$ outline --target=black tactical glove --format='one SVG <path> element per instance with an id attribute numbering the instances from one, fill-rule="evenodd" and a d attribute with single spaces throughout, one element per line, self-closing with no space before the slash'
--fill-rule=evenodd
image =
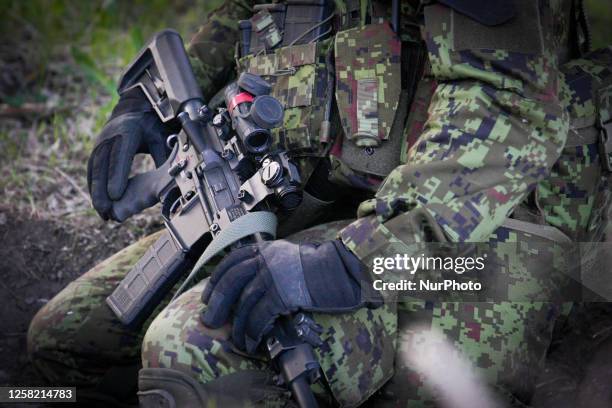
<path id="1" fill-rule="evenodd" d="M 233 322 L 232 341 L 239 348 L 252 353 L 256 350 L 263 336 L 271 329 L 276 318 L 299 310 L 329 313 L 339 313 L 352 311 L 364 306 L 376 307 L 382 304 L 382 299 L 373 289 L 362 263 L 338 241 L 328 241 L 321 244 L 295 244 L 282 239 L 244 247 L 233 251 L 221 261 L 213 273 L 202 295 L 202 299 L 208 306 L 202 317 L 204 324 L 215 329 L 226 323 L 232 311 L 234 317 Z M 365 302 L 365 298 L 376 301 Z"/>
<path id="2" fill-rule="evenodd" d="M 133 202 L 129 216 L 137 213 L 155 204 L 155 199 L 143 200 L 136 197 L 130 197 L 130 191 L 128 187 L 128 179 L 133 159 L 137 153 L 147 153 L 152 156 L 157 167 L 164 163 L 169 153 L 165 143 L 166 136 L 170 133 L 170 128 L 162 123 L 154 111 L 150 103 L 140 89 L 136 88 L 122 95 L 109 120 L 98 137 L 94 148 L 88 162 L 88 184 L 93 206 L 101 217 L 106 220 L 111 219 L 122 222 L 127 216 L 119 219 L 113 211 L 113 204 L 123 198 Z"/>

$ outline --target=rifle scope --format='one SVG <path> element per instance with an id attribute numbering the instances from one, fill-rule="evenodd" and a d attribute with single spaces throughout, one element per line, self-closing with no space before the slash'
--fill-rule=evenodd
<path id="1" fill-rule="evenodd" d="M 247 150 L 255 154 L 262 154 L 268 150 L 272 142 L 271 129 L 279 125 L 283 119 L 283 107 L 277 99 L 269 95 L 270 91 L 270 85 L 258 76 L 244 72 L 236 82 L 227 86 L 224 93 L 227 109 L 232 119 L 233 127 Z"/>

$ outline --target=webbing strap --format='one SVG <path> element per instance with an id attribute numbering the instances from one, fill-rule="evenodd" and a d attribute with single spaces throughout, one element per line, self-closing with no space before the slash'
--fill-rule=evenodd
<path id="1" fill-rule="evenodd" d="M 369 5 L 369 0 L 360 0 L 360 23 L 362 27 L 366 25 L 367 21 L 367 19 L 370 3 Z"/>
<path id="2" fill-rule="evenodd" d="M 592 144 L 598 143 L 600 139 L 600 132 L 598 128 L 593 124 L 591 126 L 580 129 L 570 129 L 568 134 L 566 143 L 564 147 L 566 148 L 570 147 L 574 147 Z"/>
<path id="3" fill-rule="evenodd" d="M 510 218 L 508 218 L 503 222 L 502 226 L 511 230 L 515 230 L 533 235 L 558 243 L 568 243 L 572 240 L 560 230 L 555 227 L 518 220 Z"/>
<path id="4" fill-rule="evenodd" d="M 175 300 L 184 290 L 200 269 L 211 259 L 222 250 L 241 239 L 257 233 L 265 233 L 275 238 L 277 227 L 277 218 L 275 214 L 267 211 L 258 211 L 245 214 L 232 222 L 216 236 L 212 240 L 200 257 L 185 280 L 181 285 L 173 297 L 171 302 Z"/>

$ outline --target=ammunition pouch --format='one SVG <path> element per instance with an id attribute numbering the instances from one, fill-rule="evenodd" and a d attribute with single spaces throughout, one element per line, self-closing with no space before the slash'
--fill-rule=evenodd
<path id="1" fill-rule="evenodd" d="M 345 137 L 359 147 L 377 147 L 384 141 L 389 140 L 395 112 L 398 108 L 401 90 L 401 43 L 392 30 L 388 22 L 378 23 L 343 31 L 337 34 L 335 40 L 336 76 L 336 96 Z"/>
<path id="2" fill-rule="evenodd" d="M 239 71 L 248 72 L 261 76 L 272 85 L 272 96 L 276 97 L 283 105 L 285 109 L 283 127 L 274 130 L 275 141 L 288 150 L 317 152 L 319 143 L 319 134 L 324 117 L 323 107 L 326 96 L 327 70 L 325 62 L 325 56 L 329 47 L 329 41 L 278 48 L 271 53 L 245 57 L 239 60 Z"/>
<path id="3" fill-rule="evenodd" d="M 272 130 L 274 144 L 288 152 L 293 158 L 298 167 L 303 184 L 305 185 L 318 163 L 319 159 L 327 154 L 331 130 L 329 120 L 329 108 L 334 91 L 327 85 L 329 81 L 329 65 L 326 61 L 331 44 L 330 39 L 322 41 L 277 48 L 269 53 L 245 56 L 239 60 L 238 72 L 248 72 L 259 75 L 272 85 L 272 96 L 276 97 L 284 107 L 284 118 L 282 126 Z"/>
<path id="4" fill-rule="evenodd" d="M 425 49 L 421 42 L 401 42 L 399 37 L 392 31 L 388 21 L 342 31 L 336 35 L 335 44 L 336 76 L 336 96 L 339 114 L 344 136 L 337 149 L 332 149 L 332 154 L 354 172 L 360 173 L 366 177 L 384 178 L 390 171 L 401 163 L 402 152 L 406 149 L 407 129 L 415 118 L 411 107 L 418 84 L 423 77 L 425 61 Z"/>
<path id="5" fill-rule="evenodd" d="M 275 141 L 298 159 L 303 183 L 307 181 L 317 163 L 317 159 L 331 153 L 340 164 L 332 168 L 333 178 L 358 189 L 375 190 L 382 179 L 401 162 L 402 152 L 406 150 L 406 126 L 416 88 L 423 75 L 426 53 L 418 32 L 399 38 L 388 18 L 374 15 L 365 20 L 361 1 L 348 1 L 344 10 L 331 11 L 332 2 L 324 0 L 286 1 L 282 4 L 257 5 L 256 14 L 248 24 L 241 23 L 241 27 L 250 27 L 250 40 L 243 34 L 243 57 L 238 60 L 238 72 L 250 72 L 261 76 L 272 84 L 272 94 L 285 106 L 284 125 L 274 131 Z M 271 40 L 275 26 L 283 33 L 282 41 Z M 341 30 L 332 38 L 326 38 L 332 29 L 332 23 Z M 416 16 L 401 14 L 406 22 Z M 250 47 L 244 47 L 244 41 L 250 41 Z M 336 109 L 331 105 L 336 99 Z"/>

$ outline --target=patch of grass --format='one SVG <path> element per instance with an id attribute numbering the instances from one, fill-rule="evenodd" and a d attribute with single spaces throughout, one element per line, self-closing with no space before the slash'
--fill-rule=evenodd
<path id="1" fill-rule="evenodd" d="M 608 0 L 585 0 L 585 4 L 587 12 L 592 28 L 592 33 L 593 49 L 601 48 L 612 45 L 612 3 Z"/>
<path id="2" fill-rule="evenodd" d="M 86 198 L 86 164 L 96 136 L 106 121 L 118 99 L 115 89 L 120 74 L 149 37 L 158 30 L 168 27 L 177 29 L 187 39 L 204 21 L 208 12 L 219 4 L 220 0 L 178 0 L 170 2 L 163 0 L 27 0 L 0 0 L 0 9 L 3 15 L 0 32 L 4 45 L 0 43 L 0 69 L 6 69 L 13 73 L 8 82 L 0 80 L 0 102 L 22 113 L 0 121 L 0 186 L 5 193 L 0 200 L 1 205 L 48 217 L 71 214 L 98 219 Z M 59 169 L 76 183 L 79 191 L 54 170 Z M 141 220 L 133 225 L 143 225 Z"/>

